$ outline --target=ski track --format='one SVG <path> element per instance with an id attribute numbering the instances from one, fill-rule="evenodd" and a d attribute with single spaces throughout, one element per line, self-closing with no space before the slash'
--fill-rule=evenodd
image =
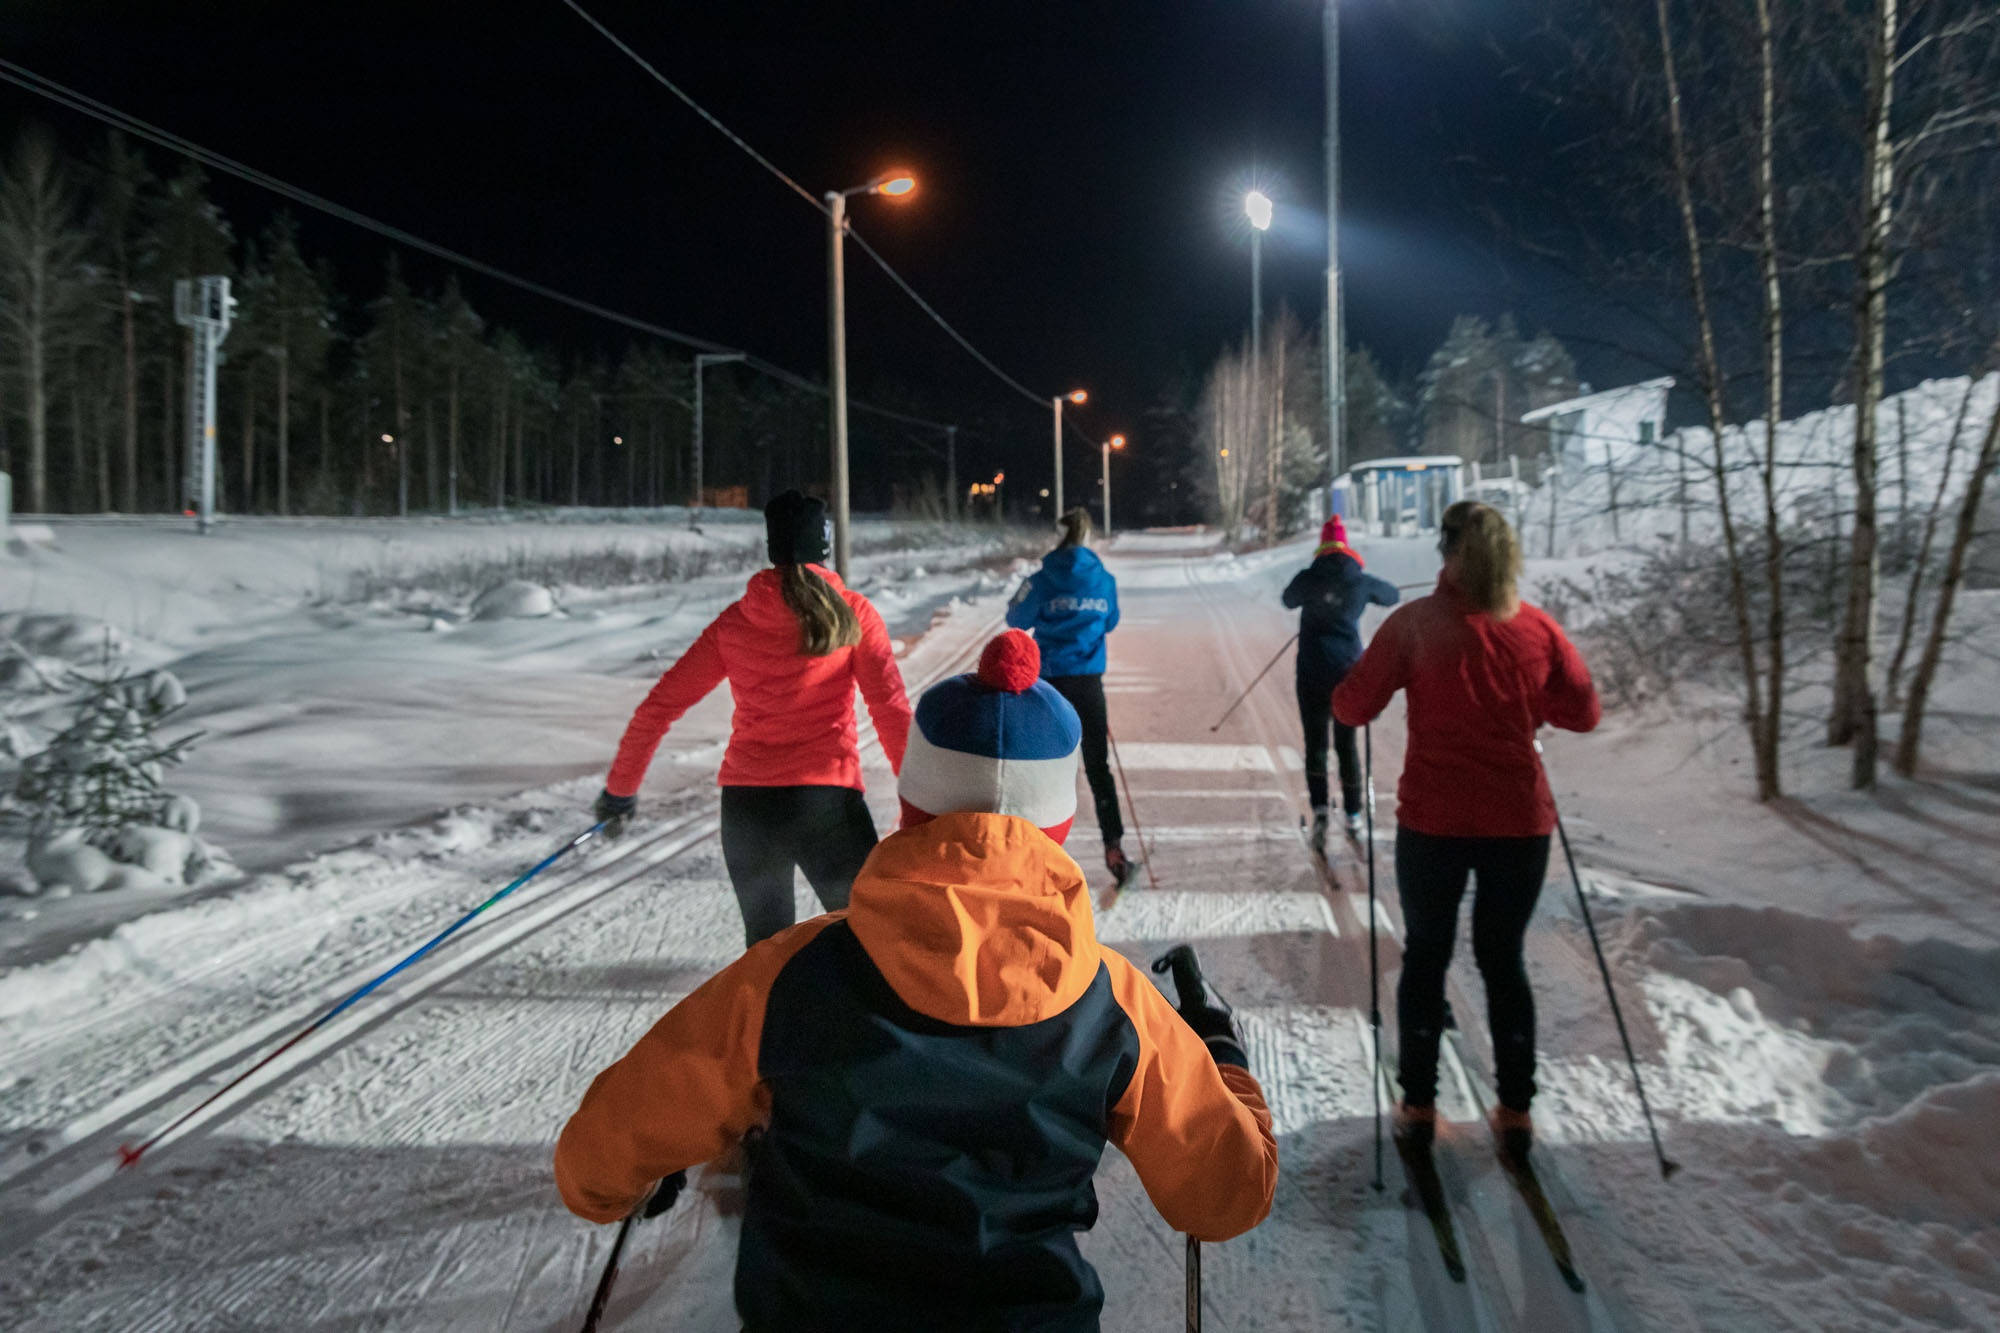
<path id="1" fill-rule="evenodd" d="M 1243 1238 L 1204 1247 L 1205 1317 L 1210 1329 L 1376 1331 L 1730 1329 L 2000 1326 L 2000 1258 L 1938 1226 L 1925 1229 L 1926 1261 L 1989 1277 L 1992 1321 L 1913 1287 L 1922 1263 L 1888 1264 L 1888 1240 L 1773 1171 L 1783 1209 L 1745 1211 L 1722 1185 L 1750 1132 L 1794 1160 L 1816 1148 L 1751 1125 L 1676 1121 L 1665 1061 L 1717 1005 L 1739 1004 L 1612 948 L 1614 974 L 1668 1148 L 1690 1165 L 1673 1186 L 1660 1185 L 1594 967 L 1558 862 L 1528 946 L 1545 1031 L 1562 1031 L 1564 1051 L 1543 1055 L 1543 1175 L 1591 1291 L 1570 1294 L 1491 1150 L 1473 1103 L 1491 1099 L 1482 994 L 1462 940 L 1450 988 L 1464 1030 L 1447 1048 L 1441 1164 L 1470 1281 L 1450 1282 L 1392 1151 L 1375 1192 L 1364 866 L 1344 857 L 1329 891 L 1303 851 L 1291 691 L 1279 671 L 1259 685 L 1211 745 L 1188 741 L 1193 715 L 1225 708 L 1292 627 L 1273 604 L 1207 585 L 1199 559 L 1135 562 L 1118 656 L 1182 663 L 1173 673 L 1112 665 L 1112 693 L 1155 696 L 1117 706 L 1147 848 L 1168 849 L 1099 922 L 1100 939 L 1141 963 L 1182 938 L 1198 943 L 1206 971 L 1233 1003 L 1280 1142 L 1281 1173 L 1271 1219 Z M 629 880 L 442 983 L 390 991 L 380 1012 L 132 1177 L 119 1177 L 64 1211 L 0 1273 L 0 1328 L 31 1330 L 413 1329 L 553 1333 L 577 1326 L 616 1228 L 584 1226 L 560 1207 L 547 1168 L 552 1141 L 590 1079 L 681 996 L 741 950 L 740 921 L 712 841 L 652 864 L 639 856 L 665 829 L 628 840 Z M 367 888 L 332 914 L 273 915 L 267 934 L 215 940 L 187 921 L 189 947 L 214 948 L 198 977 L 179 988 L 138 982 L 26 1043 L 34 1081 L 9 1088 L 11 1163 L 38 1189 L 49 1164 L 24 1164 L 19 1145 L 89 1110 L 97 1091 L 200 1052 L 299 1002 L 482 895 L 548 840 L 554 812 L 528 801 L 418 876 L 379 850 L 335 854 L 291 875 L 295 887 L 365 875 Z M 634 1229 L 605 1328 L 736 1329 L 730 1290 L 737 1224 L 718 1207 L 735 1181 L 701 1169 L 672 1213 Z M 1099 1222 L 1080 1242 L 1106 1286 L 1105 1330 L 1138 1333 L 1182 1326 L 1183 1242 L 1155 1214 L 1127 1161 L 1113 1149 L 1098 1172 Z M 1377 825 L 1384 1057 L 1393 1058 L 1393 997 L 1399 952 L 1388 800 Z M 992 628 L 964 615 L 906 658 L 942 675 Z M 241 967 L 256 960 L 253 1011 L 216 1015 L 212 995 L 242 996 Z M 879 827 L 893 819 L 893 783 L 877 761 L 867 775 Z M 1096 828 L 1081 822 L 1069 845 L 1096 883 Z M 1823 1282 L 1855 1255 L 1885 1264 L 1878 1278 Z M 1991 1039 L 1982 1033 L 1934 1043 L 1943 1060 Z M 107 1131 L 49 1155 L 61 1161 L 114 1139 Z M 593 864 L 552 886 L 542 902 L 599 872 Z M 707 798 L 689 793 L 673 808 L 698 819 Z M 1377 763 L 1401 748 L 1385 723 Z M 137 1117 L 164 1124 L 171 1100 Z M 801 887 L 800 917 L 819 909 Z"/>

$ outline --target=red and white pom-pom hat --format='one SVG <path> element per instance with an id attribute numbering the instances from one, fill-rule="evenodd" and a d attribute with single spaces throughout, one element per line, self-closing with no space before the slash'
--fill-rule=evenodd
<path id="1" fill-rule="evenodd" d="M 1030 635 L 1009 629 L 987 644 L 976 672 L 947 679 L 926 691 L 917 704 L 900 775 L 899 792 L 905 829 L 945 813 L 972 811 L 1017 816 L 1028 820 L 1060 844 L 1066 837 L 1076 812 L 1076 776 L 1081 727 L 1073 707 L 1039 676 L 1040 654 Z"/>

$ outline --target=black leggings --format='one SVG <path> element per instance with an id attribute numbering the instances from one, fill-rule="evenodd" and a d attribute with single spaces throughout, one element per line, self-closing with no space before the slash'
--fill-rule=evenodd
<path id="1" fill-rule="evenodd" d="M 1549 837 L 1456 837 L 1429 835 L 1402 826 L 1397 835 L 1396 870 L 1407 935 L 1397 996 L 1401 1080 L 1406 1103 L 1419 1107 L 1434 1105 L 1441 1034 L 1446 1010 L 1445 980 L 1455 941 L 1459 908 L 1469 873 L 1477 878 L 1472 931 L 1475 960 L 1485 985 L 1500 1102 L 1511 1109 L 1527 1111 L 1535 1090 L 1535 1010 L 1523 958 L 1525 934 L 1543 884 L 1549 853 Z"/>
<path id="2" fill-rule="evenodd" d="M 742 913 L 747 948 L 795 923 L 794 872 L 802 869 L 823 907 L 829 911 L 846 908 L 853 880 L 878 839 L 863 793 L 850 787 L 813 785 L 776 787 L 724 786 L 721 793 L 721 840 L 724 859 Z"/>
<path id="3" fill-rule="evenodd" d="M 1107 710 L 1101 675 L 1073 675 L 1046 678 L 1048 683 L 1073 706 L 1081 723 L 1081 759 L 1093 798 L 1097 821 L 1106 846 L 1121 842 L 1123 831 L 1118 795 L 1109 764 Z"/>
<path id="4" fill-rule="evenodd" d="M 1362 771 L 1356 745 L 1357 729 L 1332 719 L 1330 698 L 1341 679 L 1300 676 L 1296 679 L 1296 692 L 1304 736 L 1304 756 L 1310 806 L 1316 811 L 1328 805 L 1328 730 L 1331 722 L 1333 745 L 1338 761 L 1344 812 L 1351 814 L 1361 811 Z"/>

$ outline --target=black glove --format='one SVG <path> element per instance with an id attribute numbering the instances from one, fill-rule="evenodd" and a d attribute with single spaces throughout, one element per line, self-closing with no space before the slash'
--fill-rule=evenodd
<path id="1" fill-rule="evenodd" d="M 615 796 L 606 789 L 600 793 L 591 810 L 595 818 L 606 825 L 604 830 L 607 837 L 616 838 L 622 834 L 627 819 L 636 811 L 637 796 Z"/>
<path id="2" fill-rule="evenodd" d="M 1155 960 L 1152 965 L 1156 973 L 1172 972 L 1178 999 L 1177 1010 L 1183 1020 L 1205 1043 L 1217 1065 L 1229 1064 L 1248 1070 L 1247 1057 L 1227 1004 L 1205 981 L 1191 946 L 1181 944 Z"/>
<path id="3" fill-rule="evenodd" d="M 652 1219 L 670 1210 L 687 1183 L 686 1172 L 682 1170 L 662 1179 L 651 1196 L 646 1200 L 641 1209 L 641 1219 Z"/>

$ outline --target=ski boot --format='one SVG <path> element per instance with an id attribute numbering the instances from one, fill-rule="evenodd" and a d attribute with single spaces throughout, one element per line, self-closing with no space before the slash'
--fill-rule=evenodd
<path id="1" fill-rule="evenodd" d="M 1437 1112 L 1434 1106 L 1414 1107 L 1399 1100 L 1392 1113 L 1392 1135 L 1401 1150 L 1426 1153 L 1430 1151 L 1436 1135 Z"/>
<path id="2" fill-rule="evenodd" d="M 1488 1120 L 1494 1136 L 1497 1150 L 1504 1160 L 1514 1163 L 1525 1163 L 1533 1144 L 1533 1131 L 1530 1113 L 1496 1104 L 1488 1111 Z"/>
<path id="3" fill-rule="evenodd" d="M 1326 857 L 1326 844 L 1330 821 L 1329 809 L 1325 806 L 1313 806 L 1309 837 L 1309 843 L 1312 853 L 1323 861 Z"/>
<path id="4" fill-rule="evenodd" d="M 1357 811 L 1345 814 L 1345 825 L 1346 835 L 1349 840 L 1357 845 L 1361 843 L 1364 833 L 1363 814 Z"/>
<path id="5" fill-rule="evenodd" d="M 1136 866 L 1126 855 L 1120 843 L 1110 843 L 1105 846 L 1105 859 L 1107 867 L 1114 877 L 1114 891 L 1122 890 L 1136 875 Z"/>

